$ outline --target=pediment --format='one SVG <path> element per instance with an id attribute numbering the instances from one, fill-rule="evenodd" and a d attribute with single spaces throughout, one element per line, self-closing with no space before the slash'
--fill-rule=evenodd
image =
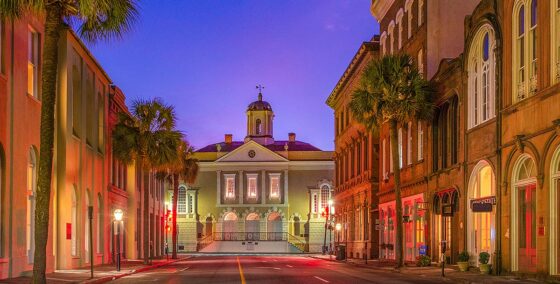
<path id="1" fill-rule="evenodd" d="M 236 149 L 216 160 L 216 162 L 287 162 L 288 160 L 282 156 L 274 152 L 254 141 L 249 141 Z"/>

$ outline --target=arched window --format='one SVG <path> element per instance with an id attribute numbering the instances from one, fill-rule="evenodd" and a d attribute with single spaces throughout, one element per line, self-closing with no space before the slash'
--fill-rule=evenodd
<path id="1" fill-rule="evenodd" d="M 552 82 L 556 83 L 560 82 L 560 1 L 551 1 L 551 34 L 551 54 L 552 58 L 551 65 L 551 76 Z"/>
<path id="2" fill-rule="evenodd" d="M 89 263 L 91 250 L 90 252 L 90 242 L 92 241 L 90 238 L 90 229 L 89 222 L 90 222 L 88 214 L 89 206 L 92 206 L 91 201 L 90 194 L 90 190 L 88 189 L 86 190 L 85 199 L 85 204 L 86 208 L 85 212 L 86 212 L 83 217 L 84 223 L 83 222 L 84 228 L 84 249 L 85 255 L 84 255 L 86 264 L 87 263 Z"/>
<path id="3" fill-rule="evenodd" d="M 403 43 L 402 37 L 403 27 L 402 20 L 404 13 L 402 7 L 397 13 L 396 17 L 398 38 L 398 47 L 399 51 L 402 47 L 402 43 Z"/>
<path id="4" fill-rule="evenodd" d="M 409 39 L 412 35 L 412 25 L 413 13 L 412 8 L 413 0 L 406 0 L 405 7 L 405 11 L 407 14 L 407 36 Z"/>
<path id="5" fill-rule="evenodd" d="M 178 190 L 177 203 L 177 213 L 179 214 L 183 214 L 187 213 L 187 199 L 186 201 L 187 196 L 186 189 L 184 186 L 180 186 Z"/>
<path id="6" fill-rule="evenodd" d="M 394 41 L 395 37 L 394 33 L 395 23 L 394 21 L 391 21 L 388 26 L 388 30 L 389 44 L 390 48 L 389 49 L 390 54 L 393 54 L 394 52 Z"/>
<path id="7" fill-rule="evenodd" d="M 27 219 L 26 232 L 27 254 L 29 263 L 33 263 L 34 255 L 34 249 L 35 241 L 34 243 L 35 211 L 35 197 L 37 185 L 37 163 L 36 152 L 34 148 L 30 148 L 29 152 L 27 174 Z"/>
<path id="8" fill-rule="evenodd" d="M 257 119 L 256 122 L 256 134 L 259 135 L 262 133 L 262 124 L 260 119 Z"/>
<path id="9" fill-rule="evenodd" d="M 496 179 L 492 168 L 488 162 L 484 161 L 480 161 L 474 168 L 469 181 L 468 196 L 468 211 L 467 226 L 468 230 L 467 243 L 468 250 L 471 255 L 478 256 L 479 253 L 484 252 L 493 253 L 496 239 L 495 230 L 495 209 L 492 201 L 496 194 Z M 483 209 L 477 207 L 488 206 L 488 202 L 491 208 Z"/>
<path id="10" fill-rule="evenodd" d="M 537 237 L 537 206 L 536 185 L 537 169 L 536 164 L 533 159 L 528 154 L 524 154 L 519 157 L 514 166 L 512 172 L 511 208 L 512 228 L 511 241 L 512 271 L 535 271 L 537 255 L 536 247 Z"/>
<path id="11" fill-rule="evenodd" d="M 550 168 L 551 178 L 550 177 L 549 203 L 550 213 L 549 217 L 551 221 L 550 224 L 549 244 L 550 255 L 549 253 L 550 269 L 550 275 L 556 275 L 560 274 L 560 221 L 558 217 L 560 213 L 560 162 L 560 147 L 559 145 L 552 156 Z"/>
<path id="12" fill-rule="evenodd" d="M 477 32 L 473 38 L 469 53 L 468 77 L 469 91 L 469 98 L 468 121 L 469 129 L 491 119 L 495 116 L 494 106 L 495 96 L 495 51 L 495 36 L 494 31 L 489 24 L 484 24 Z"/>
<path id="13" fill-rule="evenodd" d="M 77 202 L 78 204 L 77 195 L 77 188 L 74 186 L 72 189 L 72 194 L 71 215 L 71 252 L 72 256 L 78 256 L 77 235 L 77 213 L 78 215 L 77 208 Z"/>
<path id="14" fill-rule="evenodd" d="M 328 201 L 329 201 L 331 197 L 330 192 L 331 190 L 329 186 L 325 184 L 326 185 L 322 185 L 321 189 L 321 193 L 320 198 L 321 196 L 320 203 L 320 208 L 324 208 L 328 206 Z"/>
<path id="15" fill-rule="evenodd" d="M 458 163 L 458 155 L 459 133 L 459 113 L 458 98 L 455 94 L 450 101 L 449 118 L 450 128 L 449 126 L 451 137 L 451 165 Z"/>
<path id="16" fill-rule="evenodd" d="M 514 103 L 524 99 L 536 92 L 537 88 L 537 63 L 538 56 L 537 49 L 537 0 L 519 0 L 514 4 L 513 17 L 513 62 L 514 70 L 513 77 Z"/>
<path id="17" fill-rule="evenodd" d="M 380 42 L 382 50 L 382 55 L 385 55 L 387 52 L 387 33 L 384 31 L 381 36 L 380 38 Z M 343 124 L 344 118 L 344 113 L 342 113 L 342 120 L 341 118 L 342 124 Z M 342 129 L 344 125 L 340 128 Z"/>

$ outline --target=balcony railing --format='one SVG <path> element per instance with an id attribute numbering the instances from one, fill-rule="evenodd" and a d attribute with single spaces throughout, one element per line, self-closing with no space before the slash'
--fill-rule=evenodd
<path id="1" fill-rule="evenodd" d="M 213 235 L 213 240 L 216 241 L 288 241 L 289 234 L 285 232 L 214 232 Z"/>

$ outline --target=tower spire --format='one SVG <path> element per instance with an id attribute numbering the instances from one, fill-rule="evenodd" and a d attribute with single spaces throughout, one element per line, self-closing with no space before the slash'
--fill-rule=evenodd
<path id="1" fill-rule="evenodd" d="M 265 87 L 260 84 L 259 83 L 256 87 L 256 89 L 260 90 L 259 91 L 258 98 L 259 101 L 262 101 L 262 91 Z"/>

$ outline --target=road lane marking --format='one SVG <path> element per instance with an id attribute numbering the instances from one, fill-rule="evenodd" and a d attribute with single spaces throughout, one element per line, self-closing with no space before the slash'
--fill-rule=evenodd
<path id="1" fill-rule="evenodd" d="M 279 270 L 282 268 L 272 267 L 256 267 L 254 268 L 258 268 L 271 269 Z"/>
<path id="2" fill-rule="evenodd" d="M 246 284 L 246 281 L 244 276 L 242 267 L 238 256 L 237 258 L 238 268 L 239 270 L 241 281 L 242 284 Z"/>
<path id="3" fill-rule="evenodd" d="M 190 268 L 191 267 L 186 267 L 186 268 L 178 270 L 177 272 L 182 272 Z"/>
<path id="4" fill-rule="evenodd" d="M 316 276 L 314 276 L 315 278 L 321 281 L 326 283 L 330 283 L 330 282 L 320 277 Z"/>
<path id="5" fill-rule="evenodd" d="M 287 267 L 292 268 L 294 267 L 290 265 L 286 265 Z"/>

